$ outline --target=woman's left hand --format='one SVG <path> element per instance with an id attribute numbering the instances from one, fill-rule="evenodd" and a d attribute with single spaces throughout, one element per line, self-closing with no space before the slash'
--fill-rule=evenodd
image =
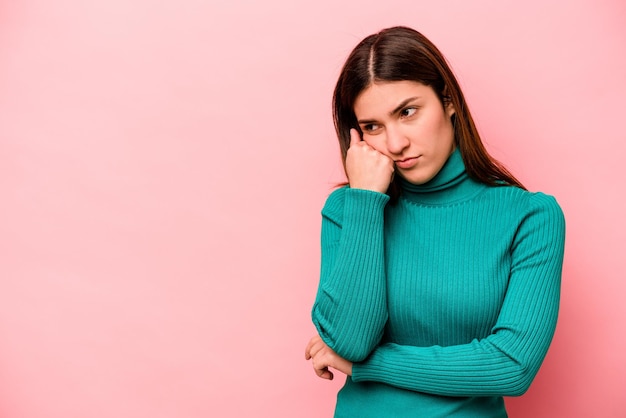
<path id="1" fill-rule="evenodd" d="M 316 374 L 320 377 L 325 379 L 332 380 L 334 376 L 329 367 L 337 370 L 347 375 L 352 376 L 352 362 L 346 360 L 338 355 L 323 341 L 319 335 L 315 335 L 309 342 L 305 350 L 305 356 L 306 360 L 312 359 L 312 364 Z"/>

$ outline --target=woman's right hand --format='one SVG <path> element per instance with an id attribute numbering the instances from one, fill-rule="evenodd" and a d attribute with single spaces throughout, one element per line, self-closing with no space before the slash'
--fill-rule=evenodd
<path id="1" fill-rule="evenodd" d="M 394 169 L 394 163 L 392 159 L 378 151 L 361 140 L 359 133 L 355 128 L 350 130 L 351 139 L 350 146 L 347 152 L 346 159 L 346 170 L 350 187 L 356 189 L 362 189 L 374 191 L 382 193 L 386 192 L 393 177 Z"/>

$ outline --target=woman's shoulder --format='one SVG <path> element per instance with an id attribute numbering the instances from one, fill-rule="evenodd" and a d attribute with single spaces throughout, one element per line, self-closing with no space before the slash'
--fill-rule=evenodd
<path id="1" fill-rule="evenodd" d="M 564 217 L 563 212 L 556 198 L 552 195 L 539 191 L 530 191 L 514 186 L 494 186 L 489 188 L 487 196 L 497 200 L 510 208 L 508 209 L 515 212 L 521 211 L 523 215 L 536 214 L 541 214 L 555 219 Z"/>
<path id="2" fill-rule="evenodd" d="M 556 198 L 549 194 L 539 191 L 529 191 L 516 186 L 508 185 L 498 185 L 494 186 L 488 186 L 487 190 L 487 194 L 495 198 L 508 200 L 518 202 L 526 201 L 530 204 L 537 204 L 541 205 L 545 204 L 549 205 L 556 204 Z"/>
<path id="3" fill-rule="evenodd" d="M 323 210 L 331 209 L 337 206 L 343 206 L 345 199 L 345 195 L 350 186 L 347 185 L 342 185 L 332 190 L 326 199 Z"/>

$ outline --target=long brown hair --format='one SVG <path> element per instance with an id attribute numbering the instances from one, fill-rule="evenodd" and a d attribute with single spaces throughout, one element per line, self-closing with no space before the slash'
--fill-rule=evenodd
<path id="1" fill-rule="evenodd" d="M 350 143 L 350 128 L 356 128 L 361 133 L 353 108 L 358 95 L 373 82 L 382 81 L 415 81 L 432 87 L 443 104 L 452 103 L 456 112 L 452 117 L 455 144 L 459 148 L 469 176 L 482 183 L 490 185 L 511 185 L 526 189 L 502 164 L 488 154 L 481 140 L 458 82 L 441 52 L 425 36 L 411 28 L 399 26 L 385 29 L 362 40 L 352 51 L 342 69 L 333 94 L 333 119 L 339 141 L 344 169 L 346 156 Z M 396 178 L 390 185 L 388 192 L 392 198 L 396 199 L 401 191 Z"/>

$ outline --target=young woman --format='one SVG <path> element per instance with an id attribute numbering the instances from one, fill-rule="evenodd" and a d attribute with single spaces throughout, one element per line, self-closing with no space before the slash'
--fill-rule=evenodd
<path id="1" fill-rule="evenodd" d="M 322 252 L 321 277 L 312 315 L 318 334 L 307 345 L 306 354 L 319 378 L 332 379 L 334 369 L 348 376 L 337 398 L 335 417 L 507 417 L 502 396 L 519 396 L 527 390 L 547 353 L 556 325 L 559 301 L 565 226 L 562 212 L 553 196 L 530 192 L 485 150 L 460 88 L 444 57 L 428 39 L 410 28 L 394 27 L 365 38 L 351 53 L 342 70 L 334 92 L 334 119 L 349 185 L 335 190 L 328 198 L 322 212 Z"/>

